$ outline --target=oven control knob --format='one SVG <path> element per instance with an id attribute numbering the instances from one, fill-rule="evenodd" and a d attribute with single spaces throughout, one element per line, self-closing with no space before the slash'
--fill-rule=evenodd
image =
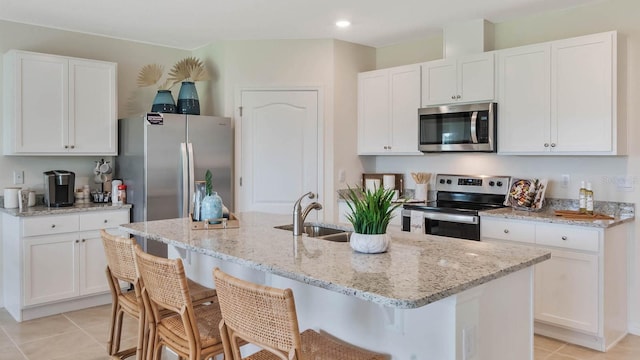
<path id="1" fill-rule="evenodd" d="M 489 186 L 494 186 L 495 184 L 495 182 L 494 181 L 490 181 L 489 184 Z"/>
<path id="2" fill-rule="evenodd" d="M 504 184 L 500 181 L 498 181 L 496 185 L 499 187 L 500 187 Z"/>
<path id="3" fill-rule="evenodd" d="M 447 184 L 451 184 L 453 182 L 449 179 L 447 179 L 446 182 Z"/>
<path id="4" fill-rule="evenodd" d="M 439 182 L 440 184 L 444 184 L 445 182 L 445 180 L 444 179 L 440 179 Z"/>

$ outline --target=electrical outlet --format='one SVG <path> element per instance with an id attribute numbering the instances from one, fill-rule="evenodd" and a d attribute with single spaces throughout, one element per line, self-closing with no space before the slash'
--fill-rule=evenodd
<path id="1" fill-rule="evenodd" d="M 344 183 L 346 179 L 346 171 L 344 169 L 340 169 L 338 173 L 338 180 L 340 183 Z"/>
<path id="2" fill-rule="evenodd" d="M 14 170 L 13 173 L 13 183 L 16 184 L 24 184 L 24 171 L 18 170 Z"/>
<path id="3" fill-rule="evenodd" d="M 563 175 L 562 176 L 562 186 L 563 188 L 567 188 L 569 186 L 570 180 L 570 175 L 566 174 L 565 174 Z"/>

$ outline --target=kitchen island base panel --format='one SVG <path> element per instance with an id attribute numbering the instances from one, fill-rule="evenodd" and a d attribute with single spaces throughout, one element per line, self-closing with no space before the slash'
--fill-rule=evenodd
<path id="1" fill-rule="evenodd" d="M 403 309 L 391 308 L 294 280 L 256 270 L 205 255 L 169 246 L 169 257 L 181 257 L 189 277 L 207 286 L 213 286 L 212 269 L 217 266 L 234 276 L 257 283 L 280 288 L 291 288 L 294 293 L 300 329 L 309 328 L 324 332 L 366 349 L 391 355 L 391 359 L 440 360 L 471 360 L 490 359 L 494 360 L 533 359 L 532 299 L 533 268 L 526 268 L 498 279 L 416 309 Z M 360 273 L 363 278 L 374 274 Z"/>

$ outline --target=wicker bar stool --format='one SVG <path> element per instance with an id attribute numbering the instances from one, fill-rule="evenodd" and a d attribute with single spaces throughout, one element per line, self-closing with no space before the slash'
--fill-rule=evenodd
<path id="1" fill-rule="evenodd" d="M 101 234 L 107 262 L 106 274 L 112 297 L 112 306 L 108 345 L 107 349 L 111 358 L 122 359 L 135 355 L 137 360 L 141 360 L 146 357 L 147 337 L 148 330 L 145 321 L 146 321 L 142 293 L 142 289 L 136 267 L 134 247 L 136 243 L 135 239 L 117 236 L 110 234 L 103 229 Z M 120 350 L 123 314 L 126 314 L 138 320 L 138 338 L 137 347 Z M 210 302 L 216 300 L 216 294 L 215 290 L 203 286 L 188 279 L 188 285 L 192 298 L 193 303 L 197 304 Z M 124 282 L 133 286 L 134 291 L 123 291 L 120 282 Z"/>
<path id="2" fill-rule="evenodd" d="M 142 296 L 145 306 L 147 315 L 150 319 L 150 345 L 148 357 L 155 360 L 160 359 L 162 348 L 167 347 L 177 353 L 180 358 L 193 360 L 208 359 L 219 354 L 223 354 L 223 347 L 218 325 L 221 320 L 220 310 L 218 302 L 215 298 L 211 303 L 194 306 L 181 259 L 166 259 L 154 256 L 143 252 L 139 245 L 135 245 L 135 252 L 137 264 L 142 286 Z M 172 315 L 160 313 L 165 311 Z"/>
<path id="3" fill-rule="evenodd" d="M 299 332 L 298 323 L 292 289 L 281 289 L 250 283 L 229 275 L 216 268 L 213 272 L 223 319 L 220 323 L 220 332 L 223 342 L 226 360 L 242 360 L 238 344 L 239 340 L 254 344 L 264 349 L 244 359 L 246 360 L 369 360 L 388 359 L 388 356 L 358 348 L 312 330 L 307 330 L 302 333 Z"/>

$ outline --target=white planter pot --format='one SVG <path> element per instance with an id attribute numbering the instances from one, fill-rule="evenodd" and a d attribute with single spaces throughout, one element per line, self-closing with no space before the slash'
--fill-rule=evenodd
<path id="1" fill-rule="evenodd" d="M 377 234 L 375 235 L 361 234 L 353 232 L 350 237 L 350 245 L 352 249 L 358 252 L 365 253 L 381 253 L 386 252 L 390 242 L 390 236 L 387 234 Z"/>

